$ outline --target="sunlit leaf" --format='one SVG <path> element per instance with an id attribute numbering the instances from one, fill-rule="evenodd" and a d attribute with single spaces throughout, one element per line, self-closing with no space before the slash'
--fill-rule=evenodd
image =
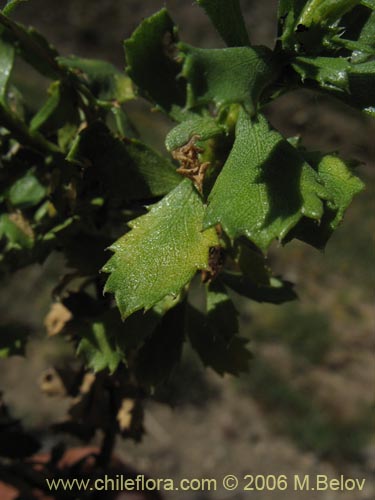
<path id="1" fill-rule="evenodd" d="M 204 208 L 202 200 L 190 181 L 186 179 L 161 201 L 151 207 L 149 213 L 131 222 L 131 230 L 110 247 L 114 254 L 104 268 L 104 272 L 111 273 L 106 284 L 105 291 L 114 293 L 122 316 L 126 317 L 140 309 L 148 309 L 168 295 L 178 295 L 183 287 L 187 284 L 198 270 L 208 268 L 209 247 L 219 244 L 214 228 L 202 233 Z"/>
<path id="2" fill-rule="evenodd" d="M 265 251 L 275 238 L 283 239 L 291 228 L 295 226 L 303 215 L 318 220 L 323 216 L 323 205 L 321 198 L 327 196 L 324 187 L 320 184 L 316 172 L 307 164 L 299 153 L 277 132 L 271 129 L 265 118 L 260 115 L 253 120 L 243 111 L 237 123 L 236 138 L 233 148 L 208 198 L 209 203 L 204 220 L 205 228 L 220 224 L 231 239 L 241 236 L 246 236 L 261 249 Z"/>
<path id="3" fill-rule="evenodd" d="M 353 198 L 364 189 L 364 183 L 353 173 L 351 168 L 345 162 L 335 155 L 329 155 L 323 156 L 319 154 L 309 154 L 308 157 L 309 162 L 317 169 L 320 178 L 329 194 L 324 215 L 320 223 L 315 223 L 311 220 L 302 219 L 290 236 L 296 237 L 319 248 L 323 248 L 335 229 L 339 226 L 343 219 L 345 212 L 351 203 Z"/>

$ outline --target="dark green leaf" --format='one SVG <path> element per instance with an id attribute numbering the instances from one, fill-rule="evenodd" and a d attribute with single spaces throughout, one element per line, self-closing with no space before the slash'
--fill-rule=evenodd
<path id="1" fill-rule="evenodd" d="M 34 175 L 32 171 L 29 171 L 25 176 L 17 180 L 11 187 L 7 197 L 9 201 L 14 207 L 23 208 L 34 206 L 41 202 L 46 195 L 46 189 L 40 182 L 38 178 Z"/>
<path id="2" fill-rule="evenodd" d="M 295 71 L 301 76 L 302 82 L 307 81 L 311 81 L 324 90 L 352 104 L 363 108 L 374 106 L 375 102 L 375 61 L 370 61 L 358 64 L 353 64 L 344 58 L 318 57 L 312 58 L 302 57 L 298 57 L 293 64 Z"/>
<path id="3" fill-rule="evenodd" d="M 139 88 L 141 94 L 152 101 L 173 117 L 184 119 L 184 115 L 181 110 L 185 103 L 185 83 L 177 78 L 181 70 L 180 66 L 174 59 L 174 44 L 176 40 L 176 29 L 166 9 L 162 10 L 143 21 L 133 34 L 131 38 L 125 41 L 125 47 L 127 64 L 126 71 Z"/>
<path id="4" fill-rule="evenodd" d="M 85 170 L 85 181 L 95 183 L 103 187 L 100 193 L 110 198 L 110 204 L 116 204 L 137 199 L 147 199 L 165 194 L 181 182 L 181 178 L 176 172 L 172 163 L 136 139 L 128 140 L 121 140 L 113 135 L 106 126 L 98 122 L 83 130 L 68 156 L 69 161 L 78 161 L 84 164 L 90 164 L 91 168 Z"/>
<path id="5" fill-rule="evenodd" d="M 258 102 L 264 89 L 278 77 L 278 67 L 271 51 L 265 47 L 241 47 L 221 49 L 200 49 L 184 44 L 179 44 L 180 49 L 184 56 L 182 75 L 188 80 L 187 107 L 194 108 L 213 103 L 219 108 L 234 103 L 242 103 L 252 115 L 258 107 Z"/>
<path id="6" fill-rule="evenodd" d="M 50 86 L 49 93 L 50 95 L 44 104 L 34 116 L 30 123 L 30 131 L 32 132 L 42 129 L 43 131 L 54 132 L 64 126 L 78 124 L 79 122 L 79 113 L 77 105 L 77 99 L 75 94 L 72 89 L 65 86 L 60 82 L 55 82 Z"/>
<path id="7" fill-rule="evenodd" d="M 216 280 L 208 285 L 206 289 L 206 298 L 207 322 L 215 331 L 215 336 L 220 338 L 228 342 L 237 334 L 239 329 L 238 318 L 237 319 L 238 314 L 225 288 L 219 280 Z"/>
<path id="8" fill-rule="evenodd" d="M 6 325 L 0 325 L 0 359 L 5 358 L 16 355 L 23 355 L 24 353 L 25 347 L 31 332 L 29 327 L 25 325 L 11 324 Z"/>
<path id="9" fill-rule="evenodd" d="M 294 300 L 297 298 L 293 284 L 275 277 L 271 277 L 268 285 L 261 285 L 252 281 L 239 273 L 226 272 L 222 274 L 222 279 L 225 284 L 239 294 L 258 302 L 264 302 L 276 304 L 280 304 Z"/>
<path id="10" fill-rule="evenodd" d="M 112 245 L 111 250 L 115 253 L 103 269 L 110 274 L 104 291 L 114 293 L 121 313 L 124 318 L 141 309 L 148 309 L 168 295 L 177 296 L 185 285 L 191 280 L 197 270 L 208 268 L 209 247 L 219 245 L 215 229 L 202 232 L 202 223 L 204 212 L 204 205 L 198 193 L 189 180 L 185 180 L 161 201 L 151 207 L 149 213 L 129 223 L 132 230 Z"/>
<path id="11" fill-rule="evenodd" d="M 209 196 L 209 202 L 204 221 L 205 228 L 220 224 L 231 239 L 244 235 L 264 251 L 275 238 L 283 239 L 292 227 L 296 225 L 303 215 L 318 220 L 323 216 L 323 204 L 321 199 L 327 196 L 323 187 L 319 182 L 316 172 L 307 164 L 299 153 L 277 132 L 271 129 L 266 119 L 260 115 L 253 121 L 243 110 L 240 114 L 236 129 L 236 138 L 231 152 Z"/>
<path id="12" fill-rule="evenodd" d="M 57 60 L 60 66 L 75 71 L 78 75 L 89 87 L 92 92 L 98 99 L 108 101 L 115 101 L 119 103 L 123 103 L 134 98 L 134 94 L 131 81 L 125 74 L 121 72 L 113 65 L 105 61 L 81 58 L 74 56 L 68 57 L 58 57 Z"/>
<path id="13" fill-rule="evenodd" d="M 0 12 L 0 24 L 3 28 L 7 38 L 16 48 L 21 57 L 38 71 L 49 78 L 58 79 L 61 74 L 56 59 L 58 55 L 57 51 L 45 40 L 45 38 L 32 28 L 26 28 L 22 25 L 11 20 Z"/>
<path id="14" fill-rule="evenodd" d="M 370 15 L 368 19 L 364 25 L 362 29 L 359 37 L 358 42 L 366 47 L 366 49 L 362 50 L 363 54 L 358 54 L 358 52 L 354 53 L 351 58 L 352 62 L 361 62 L 368 57 L 369 49 L 371 49 L 373 58 L 375 55 L 375 6 L 373 11 Z"/>
<path id="15" fill-rule="evenodd" d="M 135 371 L 138 379 L 141 383 L 146 385 L 155 386 L 166 380 L 170 375 L 173 369 L 179 361 L 181 356 L 184 340 L 184 328 L 185 310 L 186 304 L 183 302 L 167 312 L 159 324 L 144 345 L 139 351 L 135 360 Z"/>
<path id="16" fill-rule="evenodd" d="M 248 34 L 246 28 L 242 14 L 239 0 L 196 0 L 199 5 L 203 7 L 213 24 L 228 46 L 232 46 L 234 47 L 250 45 Z"/>
<path id="17" fill-rule="evenodd" d="M 219 316 L 216 316 L 214 321 L 201 312 L 189 305 L 187 311 L 186 326 L 189 339 L 193 348 L 198 354 L 204 365 L 212 367 L 215 371 L 221 375 L 228 373 L 235 375 L 248 370 L 248 366 L 251 355 L 245 345 L 249 343 L 247 339 L 234 335 L 229 339 L 216 330 L 218 326 L 217 320 Z M 224 311 L 228 305 L 224 298 Z M 229 306 L 232 310 L 233 306 Z"/>
<path id="18" fill-rule="evenodd" d="M 283 48 L 291 50 L 295 49 L 294 42 L 295 29 L 297 22 L 297 20 L 305 5 L 308 0 L 279 0 L 278 12 L 279 26 L 279 36 L 282 43 Z"/>

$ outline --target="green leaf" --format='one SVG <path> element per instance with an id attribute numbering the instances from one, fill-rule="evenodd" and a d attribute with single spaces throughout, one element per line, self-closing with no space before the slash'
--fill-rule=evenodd
<path id="1" fill-rule="evenodd" d="M 57 60 L 60 66 L 76 72 L 79 77 L 88 85 L 94 96 L 101 100 L 110 101 L 115 101 L 121 104 L 135 98 L 130 78 L 120 71 L 110 63 L 100 60 L 80 58 L 75 56 L 68 57 L 58 57 Z"/>
<path id="2" fill-rule="evenodd" d="M 0 39 L 0 103 L 4 105 L 6 102 L 7 93 L 10 75 L 13 68 L 15 56 L 15 50 L 13 46 L 2 39 Z"/>
<path id="3" fill-rule="evenodd" d="M 266 302 L 278 304 L 293 300 L 297 297 L 292 283 L 285 281 L 274 276 L 265 256 L 254 248 L 245 238 L 241 238 L 236 242 L 234 259 L 237 263 L 242 273 L 225 271 L 221 274 L 221 278 L 224 284 L 239 294 L 247 297 L 258 302 Z"/>
<path id="4" fill-rule="evenodd" d="M 296 25 L 302 25 L 309 28 L 314 25 L 330 24 L 339 19 L 345 14 L 359 4 L 360 4 L 361 0 L 309 0 L 306 4 Z"/>
<path id="5" fill-rule="evenodd" d="M 373 10 L 375 10 L 375 0 L 362 0 L 361 3 L 363 5 Z"/>
<path id="6" fill-rule="evenodd" d="M 27 28 L 20 24 L 13 21 L 0 12 L 0 24 L 5 31 L 7 38 L 15 46 L 17 51 L 21 57 L 38 71 L 48 78 L 57 79 L 62 76 L 55 58 L 58 56 L 57 50 L 48 43 L 42 35 L 32 28 Z"/>
<path id="7" fill-rule="evenodd" d="M 0 360 L 11 356 L 24 354 L 25 347 L 31 332 L 30 333 L 30 328 L 24 325 L 12 324 L 6 325 L 0 325 Z"/>
<path id="8" fill-rule="evenodd" d="M 280 304 L 294 300 L 297 298 L 293 284 L 275 277 L 271 277 L 268 285 L 259 284 L 252 281 L 240 273 L 237 273 L 226 271 L 221 277 L 224 284 L 239 294 L 258 302 L 263 302 L 276 304 Z"/>
<path id="9" fill-rule="evenodd" d="M 108 369 L 110 373 L 114 373 L 125 356 L 116 344 L 115 335 L 118 335 L 120 329 L 124 330 L 124 326 L 118 316 L 110 313 L 106 317 L 96 321 L 82 325 L 77 331 L 82 339 L 79 344 L 77 350 L 77 354 L 85 357 L 88 367 L 92 369 L 96 372 Z"/>
<path id="10" fill-rule="evenodd" d="M 242 235 L 247 237 L 264 252 L 275 238 L 283 239 L 292 227 L 296 225 L 303 215 L 318 220 L 323 216 L 323 205 L 321 198 L 326 196 L 325 190 L 319 182 L 316 172 L 307 164 L 299 153 L 277 132 L 271 129 L 266 119 L 260 114 L 253 121 L 243 110 L 239 116 L 236 129 L 236 138 L 231 152 L 208 198 L 209 203 L 204 220 L 204 228 L 220 224 L 232 240 Z"/>
<path id="11" fill-rule="evenodd" d="M 171 130 L 166 137 L 165 144 L 168 151 L 172 151 L 188 143 L 193 136 L 198 136 L 200 141 L 205 141 L 213 137 L 224 134 L 226 132 L 225 127 L 217 123 L 213 118 L 208 116 L 202 117 L 197 115 L 193 118 L 185 121 L 181 123 Z"/>
<path id="12" fill-rule="evenodd" d="M 335 155 L 326 155 L 321 158 L 316 167 L 320 177 L 329 194 L 329 199 L 327 203 L 328 207 L 336 212 L 335 218 L 331 221 L 331 226 L 333 230 L 340 224 L 343 219 L 345 211 L 351 203 L 354 196 L 364 189 L 364 183 L 356 176 L 355 176 L 349 166 L 341 159 Z"/>
<path id="13" fill-rule="evenodd" d="M 27 0 L 7 0 L 6 6 L 3 9 L 3 13 L 8 16 L 8 15 L 12 13 L 19 4 L 29 1 Z"/>
<path id="14" fill-rule="evenodd" d="M 181 356 L 185 335 L 184 336 L 185 302 L 182 302 L 167 312 L 163 317 L 157 327 L 138 352 L 135 359 L 135 372 L 139 381 L 143 385 L 156 386 L 163 382 L 170 376 L 172 371 L 179 361 Z"/>
<path id="15" fill-rule="evenodd" d="M 217 296 L 216 310 L 211 308 L 211 316 L 209 310 L 207 316 L 193 307 L 189 305 L 187 309 L 186 326 L 189 339 L 192 346 L 199 356 L 204 365 L 212 367 L 218 374 L 223 375 L 227 373 L 235 375 L 247 371 L 251 354 L 245 347 L 249 340 L 233 334 L 233 329 L 229 332 L 232 336 L 224 335 L 219 323 L 223 320 L 223 313 L 227 315 L 229 310 L 231 315 L 231 320 L 225 319 L 230 323 L 232 329 L 238 319 L 234 315 L 233 306 L 223 290 L 221 294 L 221 299 Z"/>
<path id="16" fill-rule="evenodd" d="M 206 299 L 207 321 L 210 326 L 215 330 L 215 337 L 219 337 L 225 341 L 229 342 L 239 331 L 238 314 L 225 288 L 219 280 L 215 280 L 206 287 Z"/>
<path id="17" fill-rule="evenodd" d="M 126 139 L 122 140 L 114 136 L 104 124 L 97 122 L 82 131 L 68 156 L 68 160 L 77 161 L 83 164 L 90 164 L 92 168 L 84 170 L 86 177 L 101 186 L 101 191 L 98 195 L 102 194 L 109 199 L 110 203 L 114 205 L 132 200 L 147 199 L 165 194 L 181 183 L 181 178 L 170 161 L 160 155 L 138 140 L 132 139 Z"/>
<path id="18" fill-rule="evenodd" d="M 295 29 L 298 18 L 304 7 L 306 3 L 306 0 L 279 0 L 278 11 L 278 17 L 279 23 L 278 34 L 280 39 L 282 43 L 283 48 L 290 50 L 295 50 Z"/>
<path id="19" fill-rule="evenodd" d="M 0 215 L 0 241 L 5 239 L 5 249 L 8 251 L 14 249 L 29 249 L 33 247 L 34 242 L 34 238 L 29 227 L 27 222 L 23 219 L 22 215 L 14 214 L 9 215 L 7 214 Z"/>
<path id="20" fill-rule="evenodd" d="M 110 274 L 104 291 L 114 293 L 120 312 L 124 318 L 141 309 L 148 309 L 168 295 L 178 295 L 182 289 L 192 278 L 197 270 L 208 269 L 209 247 L 218 245 L 218 239 L 214 228 L 202 233 L 202 223 L 204 211 L 204 205 L 198 193 L 189 180 L 185 180 L 162 200 L 151 208 L 149 213 L 131 222 L 131 230 L 109 248 L 115 253 L 103 269 Z"/>
<path id="21" fill-rule="evenodd" d="M 228 46 L 245 46 L 250 45 L 250 42 L 242 14 L 239 0 L 196 0 L 199 5 L 204 9 L 219 33 Z"/>
<path id="22" fill-rule="evenodd" d="M 46 195 L 46 189 L 40 182 L 37 177 L 33 174 L 32 170 L 27 172 L 25 176 L 19 179 L 13 184 L 9 190 L 7 197 L 9 201 L 14 207 L 23 208 L 34 206 L 41 202 Z"/>
<path id="23" fill-rule="evenodd" d="M 351 61 L 355 63 L 361 62 L 367 59 L 369 51 L 373 58 L 375 54 L 375 6 L 373 11 L 372 11 L 361 31 L 358 41 L 361 44 L 365 47 L 365 50 L 362 49 L 358 51 L 363 53 L 364 54 L 356 52 L 352 54 Z"/>
<path id="24" fill-rule="evenodd" d="M 187 92 L 187 108 L 194 108 L 213 103 L 219 108 L 235 103 L 242 103 L 251 115 L 257 108 L 260 97 L 265 88 L 277 78 L 278 68 L 272 52 L 267 47 L 240 47 L 221 49 L 203 49 L 195 48 L 186 44 L 178 44 L 184 59 L 182 74 L 187 80 L 188 84 Z"/>
<path id="25" fill-rule="evenodd" d="M 318 154 L 310 154 L 308 157 L 309 162 L 317 169 L 319 176 L 327 190 L 329 197 L 324 216 L 319 224 L 303 219 L 296 227 L 290 236 L 298 238 L 318 248 L 323 248 L 334 231 L 341 223 L 344 217 L 345 212 L 356 195 L 364 189 L 364 184 L 352 171 L 346 163 L 335 155 L 330 155 L 322 156 Z"/>
<path id="26" fill-rule="evenodd" d="M 185 103 L 185 85 L 183 81 L 177 79 L 181 69 L 179 64 L 175 60 L 173 52 L 173 45 L 176 41 L 176 29 L 166 9 L 162 9 L 152 16 L 144 20 L 129 39 L 124 42 L 126 54 L 127 65 L 126 70 L 128 74 L 139 88 L 140 93 L 173 117 L 185 119 L 181 109 Z"/>
<path id="27" fill-rule="evenodd" d="M 77 106 L 77 97 L 72 89 L 67 87 L 60 82 L 54 82 L 49 89 L 49 96 L 44 104 L 34 116 L 30 123 L 30 131 L 32 132 L 42 129 L 42 131 L 55 132 L 62 127 L 71 124 L 79 124 L 79 112 Z"/>
<path id="28" fill-rule="evenodd" d="M 346 58 L 317 57 L 313 58 L 301 57 L 297 57 L 292 65 L 295 71 L 301 76 L 302 82 L 309 80 L 314 82 L 322 89 L 351 104 L 364 108 L 375 104 L 375 61 L 370 61 L 358 64 L 352 64 Z"/>

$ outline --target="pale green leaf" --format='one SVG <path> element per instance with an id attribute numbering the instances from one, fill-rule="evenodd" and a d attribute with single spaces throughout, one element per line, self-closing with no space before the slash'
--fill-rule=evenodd
<path id="1" fill-rule="evenodd" d="M 115 253 L 103 269 L 110 274 L 104 291 L 114 293 L 121 313 L 124 318 L 141 309 L 148 309 L 168 295 L 178 295 L 181 290 L 191 279 L 198 270 L 208 268 L 209 247 L 219 244 L 215 229 L 202 232 L 202 224 L 204 212 L 204 206 L 200 196 L 189 180 L 185 180 L 162 200 L 151 208 L 149 213 L 131 222 L 132 229 L 109 248 Z"/>
<path id="2" fill-rule="evenodd" d="M 277 132 L 271 129 L 266 119 L 260 114 L 253 121 L 243 110 L 239 116 L 233 148 L 209 196 L 209 202 L 204 221 L 205 228 L 220 224 L 231 239 L 244 235 L 264 251 L 275 238 L 283 239 L 291 228 L 295 226 L 303 215 L 318 220 L 323 216 L 323 204 L 321 199 L 326 197 L 325 190 L 319 182 L 316 172 L 307 164 L 299 153 Z"/>
<path id="3" fill-rule="evenodd" d="M 329 193 L 328 207 L 336 212 L 335 218 L 331 222 L 332 229 L 336 229 L 339 223 L 343 220 L 344 214 L 355 196 L 364 189 L 364 184 L 358 177 L 354 175 L 349 166 L 341 159 L 334 155 L 325 155 L 318 164 L 317 168 L 320 178 Z"/>
<path id="4" fill-rule="evenodd" d="M 2 39 L 0 39 L 0 102 L 5 105 L 6 101 L 6 98 L 8 87 L 9 80 L 14 63 L 15 54 L 15 50 L 13 46 Z"/>
<path id="5" fill-rule="evenodd" d="M 114 337 L 114 329 L 118 329 L 118 326 L 112 317 L 112 321 L 96 321 L 90 324 L 83 325 L 78 332 L 82 339 L 79 344 L 77 350 L 77 354 L 85 356 L 87 366 L 96 372 L 108 369 L 111 374 L 116 370 L 123 359 L 124 355 L 117 347 Z"/>
<path id="6" fill-rule="evenodd" d="M 373 10 L 375 10 L 375 0 L 363 0 L 361 1 L 362 5 L 363 5 Z"/>
<path id="7" fill-rule="evenodd" d="M 219 124 L 211 117 L 207 116 L 203 117 L 197 115 L 193 118 L 185 121 L 173 128 L 168 134 L 165 141 L 166 147 L 168 151 L 172 151 L 188 143 L 191 138 L 195 135 L 201 141 L 205 141 L 211 138 L 225 133 L 225 127 Z"/>
<path id="8" fill-rule="evenodd" d="M 310 220 L 302 219 L 289 236 L 298 238 L 318 248 L 323 248 L 335 229 L 339 226 L 343 219 L 346 211 L 355 196 L 364 189 L 364 184 L 358 177 L 354 175 L 351 169 L 345 162 L 335 155 L 330 155 L 322 156 L 318 154 L 306 154 L 309 162 L 317 169 L 320 178 L 329 194 L 329 198 L 326 203 L 326 209 L 321 222 L 317 224 Z"/>
<path id="9" fill-rule="evenodd" d="M 4 239 L 5 241 L 5 250 L 18 249 L 32 249 L 34 242 L 34 238 L 28 225 L 22 215 L 16 214 L 4 214 L 0 216 L 0 241 Z"/>
<path id="10" fill-rule="evenodd" d="M 349 11 L 359 4 L 360 4 L 361 0 L 309 0 L 306 4 L 296 25 L 302 25 L 306 27 L 310 27 L 314 25 L 330 24 L 340 18 Z"/>
<path id="11" fill-rule="evenodd" d="M 7 198 L 14 207 L 23 208 L 38 205 L 46 195 L 46 189 L 40 182 L 38 178 L 34 175 L 32 171 L 29 171 L 25 176 L 19 179 L 13 184 L 9 190 Z"/>
<path id="12" fill-rule="evenodd" d="M 203 7 L 207 14 L 210 18 L 216 29 L 228 46 L 234 46 L 234 47 L 250 45 L 250 42 L 242 14 L 239 0 L 196 0 L 199 5 Z"/>

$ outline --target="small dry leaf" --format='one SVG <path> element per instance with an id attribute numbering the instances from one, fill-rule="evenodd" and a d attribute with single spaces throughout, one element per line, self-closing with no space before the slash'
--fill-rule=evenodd
<path id="1" fill-rule="evenodd" d="M 180 162 L 180 166 L 177 170 L 178 173 L 192 180 L 200 193 L 202 193 L 203 187 L 203 183 L 206 171 L 211 164 L 208 162 L 201 163 L 199 155 L 205 151 L 196 145 L 196 143 L 200 138 L 197 134 L 191 137 L 188 143 L 172 152 L 173 158 Z"/>
<path id="2" fill-rule="evenodd" d="M 53 336 L 58 334 L 62 331 L 65 326 L 73 317 L 73 316 L 70 310 L 66 308 L 63 304 L 59 303 L 54 303 L 51 307 L 49 312 L 45 318 L 44 324 L 47 330 L 48 336 Z"/>
<path id="3" fill-rule="evenodd" d="M 135 405 L 135 401 L 132 399 L 125 398 L 122 402 L 119 410 L 117 415 L 117 419 L 121 432 L 125 431 L 130 429 L 132 422 L 133 416 L 133 412 Z"/>
<path id="4" fill-rule="evenodd" d="M 39 385 L 42 392 L 48 396 L 55 397 L 64 397 L 68 394 L 64 382 L 60 376 L 54 368 L 49 368 L 43 372 L 39 380 Z"/>
<path id="5" fill-rule="evenodd" d="M 79 390 L 80 395 L 83 395 L 89 393 L 94 382 L 95 382 L 96 378 L 95 374 L 91 372 L 87 372 L 84 376 L 80 387 Z"/>

